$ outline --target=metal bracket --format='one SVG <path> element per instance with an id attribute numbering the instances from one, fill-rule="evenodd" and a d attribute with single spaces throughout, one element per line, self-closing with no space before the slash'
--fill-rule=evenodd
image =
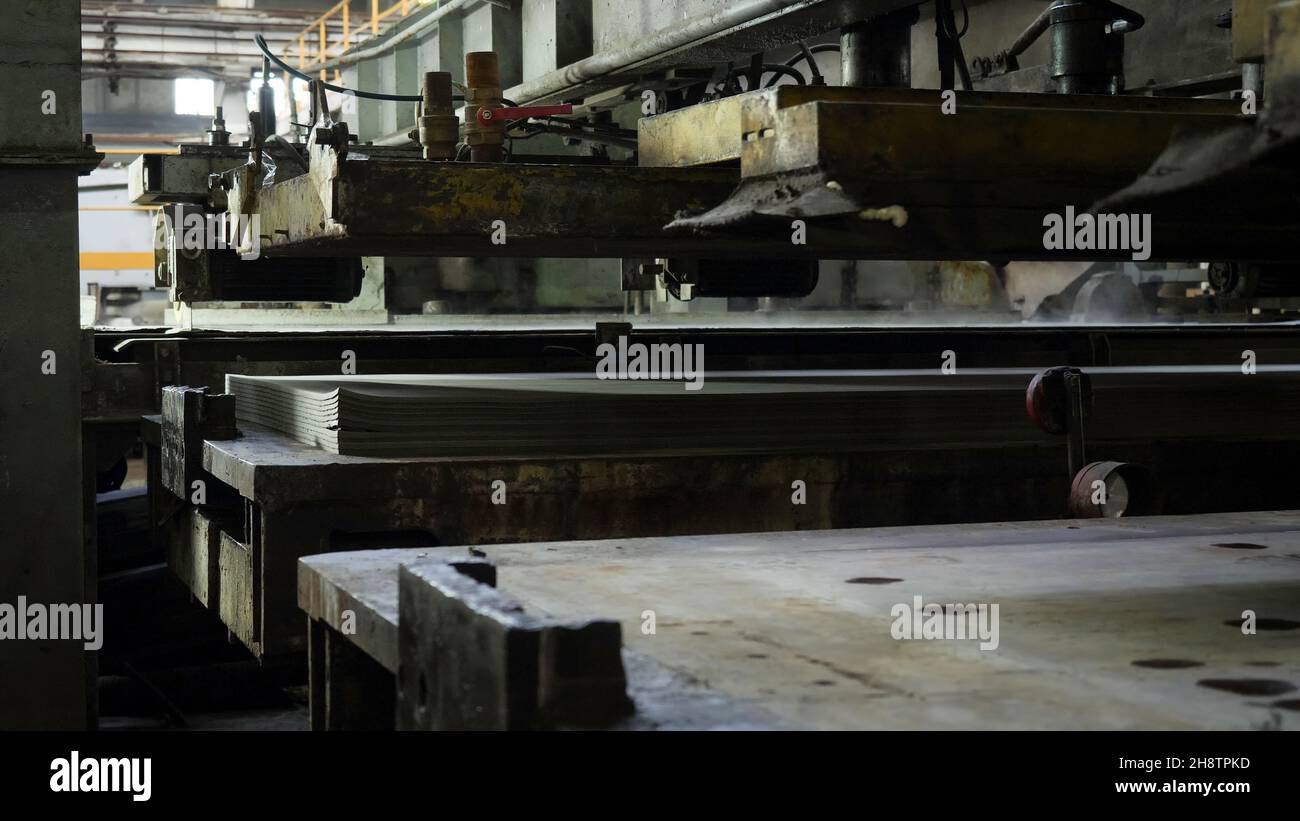
<path id="1" fill-rule="evenodd" d="M 238 436 L 235 418 L 235 396 L 228 394 L 208 395 L 207 388 L 177 387 L 168 386 L 162 390 L 161 471 L 162 484 L 172 493 L 182 499 L 189 500 L 193 481 L 207 475 L 202 467 L 202 447 L 204 439 L 232 439 Z"/>
<path id="2" fill-rule="evenodd" d="M 432 560 L 399 567 L 398 729 L 455 730 L 505 730 L 576 726 L 606 726 L 632 712 L 621 652 L 621 625 L 616 621 L 565 622 L 526 614 L 522 606 L 495 589 L 495 569 L 489 562 L 451 562 Z"/>
<path id="3" fill-rule="evenodd" d="M 1069 473 L 1071 481 L 1086 464 L 1087 425 L 1092 413 L 1093 397 L 1090 377 L 1078 368 L 1059 367 L 1049 369 L 1035 376 L 1026 392 L 1026 409 L 1029 419 L 1048 434 L 1068 436 Z"/>

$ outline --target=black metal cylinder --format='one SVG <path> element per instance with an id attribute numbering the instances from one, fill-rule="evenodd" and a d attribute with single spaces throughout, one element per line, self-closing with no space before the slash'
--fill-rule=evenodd
<path id="1" fill-rule="evenodd" d="M 911 29 L 918 19 L 918 9 L 912 7 L 848 26 L 841 30 L 841 85 L 848 87 L 911 87 Z"/>
<path id="2" fill-rule="evenodd" d="M 1118 94 L 1124 91 L 1124 35 L 1109 28 L 1115 17 L 1114 11 L 1103 4 L 1095 4 L 1081 0 L 1058 0 L 1051 10 L 1050 32 L 1051 42 L 1051 75 L 1056 80 L 1059 92 L 1065 94 Z"/>

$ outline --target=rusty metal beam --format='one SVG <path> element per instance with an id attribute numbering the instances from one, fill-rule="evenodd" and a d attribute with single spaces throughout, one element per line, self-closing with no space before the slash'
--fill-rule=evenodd
<path id="1" fill-rule="evenodd" d="M 1233 57 L 1237 62 L 1260 61 L 1266 56 L 1270 12 L 1273 7 L 1281 4 L 1281 0 L 1235 0 L 1232 4 L 1232 33 Z"/>
<path id="2" fill-rule="evenodd" d="M 1044 248 L 1044 218 L 1072 207 L 1081 212 L 1139 177 L 1176 135 L 1207 133 L 1241 121 L 1239 105 L 1223 101 L 985 93 L 957 93 L 955 113 L 945 115 L 937 92 L 905 89 L 875 89 L 806 102 L 809 92 L 779 90 L 750 96 L 740 102 L 740 153 L 743 183 L 723 206 L 676 220 L 670 228 L 685 237 L 758 238 L 789 231 L 793 220 L 807 220 L 807 246 L 826 258 L 1128 259 L 1131 249 L 1051 251 Z M 1300 236 L 1294 226 L 1257 226 L 1245 219 L 1222 231 L 1222 213 L 1207 209 L 1198 221 L 1152 209 L 1153 259 L 1287 259 L 1296 256 Z M 651 156 L 672 155 L 675 143 L 666 138 L 666 149 L 651 148 Z M 717 147 L 703 145 L 699 157 L 715 159 Z M 651 126 L 654 134 L 673 133 L 667 126 Z M 700 115 L 681 113 L 683 121 Z"/>
<path id="3" fill-rule="evenodd" d="M 643 167 L 686 167 L 740 161 L 742 146 L 742 108 L 752 100 L 761 99 L 768 105 L 778 109 L 819 101 L 861 101 L 867 98 L 861 89 L 832 86 L 783 86 L 776 89 L 749 92 L 702 103 L 659 115 L 643 118 L 638 121 L 638 162 Z"/>
<path id="4" fill-rule="evenodd" d="M 969 153 L 977 147 L 986 148 L 992 161 L 1008 155 L 1005 139 L 1031 129 L 1027 136 L 1039 138 L 1032 157 L 1010 157 L 1022 161 L 1059 161 L 1066 146 L 1102 155 L 1109 161 L 1141 171 L 1143 160 L 1114 154 L 1120 139 L 1135 137 L 1140 141 L 1130 149 L 1137 154 L 1150 151 L 1153 139 L 1162 149 L 1173 129 L 1225 124 L 1241 113 L 1238 106 L 1225 101 L 1119 96 L 1074 96 L 997 92 L 958 92 L 956 114 L 944 116 L 937 90 L 788 85 L 728 97 L 639 120 L 638 129 L 641 166 L 687 166 L 741 159 L 744 151 L 746 178 L 768 172 L 762 161 L 778 149 L 792 159 L 823 148 L 821 141 L 852 133 L 848 147 L 859 146 L 859 158 L 870 158 L 892 149 L 909 152 L 909 161 L 916 164 L 918 151 L 940 142 L 954 152 Z M 809 103 L 855 104 L 854 108 L 833 109 L 836 116 L 853 111 L 834 134 L 814 128 L 791 111 Z M 1102 136 L 1094 146 L 1072 146 L 1045 141 L 1061 128 L 1083 127 Z M 1021 119 L 993 129 L 982 141 L 976 129 L 1007 114 Z M 921 173 L 944 170 L 926 156 L 919 157 Z M 919 147 L 898 139 L 915 136 L 928 141 Z M 889 161 L 901 165 L 902 155 Z"/>
<path id="5" fill-rule="evenodd" d="M 958 93 L 955 114 L 944 114 L 937 92 L 911 89 L 813 89 L 782 87 L 652 118 L 642 125 L 643 167 L 443 163 L 358 149 L 342 155 L 327 144 L 309 146 L 310 173 L 261 188 L 247 169 L 227 173 L 231 213 L 258 214 L 262 253 L 269 255 L 346 255 L 635 257 L 694 256 L 781 259 L 1131 259 L 1132 250 L 1045 251 L 1043 217 L 1073 207 L 1079 211 L 1134 182 L 1178 133 L 1200 133 L 1239 121 L 1239 107 L 1225 101 L 981 93 Z M 1225 232 L 1155 213 L 1154 247 L 1156 260 L 1285 258 L 1300 248 L 1293 231 L 1265 227 Z M 790 241 L 794 219 L 809 221 L 806 244 Z M 742 168 L 687 167 L 737 158 Z"/>
<path id="6" fill-rule="evenodd" d="M 619 166 L 444 163 L 418 159 L 372 158 L 351 154 L 341 160 L 329 147 L 312 147 L 310 172 L 249 194 L 246 188 L 256 183 L 241 170 L 230 173 L 232 215 L 242 207 L 260 216 L 261 252 L 266 255 L 511 256 L 601 257 L 658 256 L 687 245 L 712 253 L 714 242 L 686 243 L 670 238 L 663 229 L 680 211 L 710 208 L 723 200 L 739 181 L 737 171 L 725 169 L 660 169 Z"/>

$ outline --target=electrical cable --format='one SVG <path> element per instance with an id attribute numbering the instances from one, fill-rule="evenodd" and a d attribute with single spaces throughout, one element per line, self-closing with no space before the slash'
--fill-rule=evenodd
<path id="1" fill-rule="evenodd" d="M 256 34 L 255 41 L 263 55 L 274 64 L 288 74 L 309 83 L 319 83 L 324 89 L 361 98 L 384 101 L 422 103 L 423 99 L 421 95 L 400 95 L 351 89 L 339 86 L 320 80 L 291 67 L 272 52 L 261 34 Z M 502 97 L 502 104 L 511 107 L 520 107 L 513 101 Z M 465 102 L 464 94 L 451 96 L 452 102 Z M 463 89 L 464 85 L 453 84 Z"/>
<path id="2" fill-rule="evenodd" d="M 940 64 L 941 82 L 945 87 L 950 85 L 952 70 L 954 66 L 960 78 L 964 90 L 974 90 L 969 67 L 966 62 L 961 40 L 970 29 L 970 16 L 965 0 L 960 0 L 964 17 L 963 26 L 958 33 L 955 22 L 955 14 L 952 7 L 952 0 L 936 0 L 936 19 L 939 32 L 951 50 L 951 55 L 945 55 L 942 41 L 940 51 Z M 953 65 L 945 67 L 944 62 L 950 58 Z"/>
<path id="3" fill-rule="evenodd" d="M 770 87 L 776 84 L 783 75 L 788 76 L 795 80 L 800 85 L 808 86 L 808 81 L 802 73 L 795 68 L 781 64 L 765 64 L 764 69 L 765 73 L 772 73 L 774 76 L 763 85 L 764 88 Z"/>
<path id="4" fill-rule="evenodd" d="M 799 85 L 808 85 L 807 78 L 795 68 L 784 64 L 776 63 L 766 63 L 762 65 L 763 75 L 772 74 L 778 75 L 769 80 L 767 84 L 761 87 L 769 87 L 782 76 L 788 76 L 795 80 Z M 724 80 L 724 85 L 727 85 L 746 77 L 745 91 L 749 91 L 747 75 L 748 69 L 733 69 Z"/>
<path id="5" fill-rule="evenodd" d="M 364 91 L 342 87 L 312 77 L 290 66 L 272 52 L 261 34 L 256 34 L 254 40 L 264 56 L 289 75 L 310 83 L 315 81 L 327 90 L 366 99 L 399 102 L 422 102 L 422 97 L 418 95 L 401 95 Z M 453 101 L 464 101 L 464 96 L 453 96 Z"/>
<path id="6" fill-rule="evenodd" d="M 963 13 L 963 25 L 960 32 L 955 31 L 955 15 L 951 9 L 951 0 L 944 4 L 947 8 L 947 14 L 940 17 L 940 21 L 944 29 L 945 34 L 954 41 L 962 39 L 968 32 L 970 27 L 970 15 L 966 0 L 960 0 Z"/>
<path id="7" fill-rule="evenodd" d="M 825 79 L 815 58 L 815 52 L 801 39 L 798 43 L 801 53 L 785 63 L 787 67 L 794 68 L 801 61 L 807 61 L 812 75 L 810 84 L 816 86 L 825 85 Z M 833 50 L 838 51 L 840 46 L 834 45 Z M 831 50 L 826 47 L 822 50 Z"/>

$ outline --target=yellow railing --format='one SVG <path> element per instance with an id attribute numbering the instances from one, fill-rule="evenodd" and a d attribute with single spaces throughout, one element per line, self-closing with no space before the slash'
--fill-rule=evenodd
<path id="1" fill-rule="evenodd" d="M 342 56 L 356 45 L 380 34 L 382 24 L 388 19 L 395 16 L 405 17 L 421 5 L 434 5 L 438 0 L 395 0 L 386 8 L 381 8 L 381 0 L 370 0 L 370 15 L 354 19 L 350 0 L 341 0 L 302 30 L 297 37 L 297 58 L 299 70 L 306 70 L 309 66 L 323 64 L 332 58 Z M 326 69 L 322 68 L 319 75 L 322 80 L 327 80 Z M 336 82 L 340 74 L 336 68 L 335 76 Z M 285 58 L 293 58 L 286 51 Z"/>

